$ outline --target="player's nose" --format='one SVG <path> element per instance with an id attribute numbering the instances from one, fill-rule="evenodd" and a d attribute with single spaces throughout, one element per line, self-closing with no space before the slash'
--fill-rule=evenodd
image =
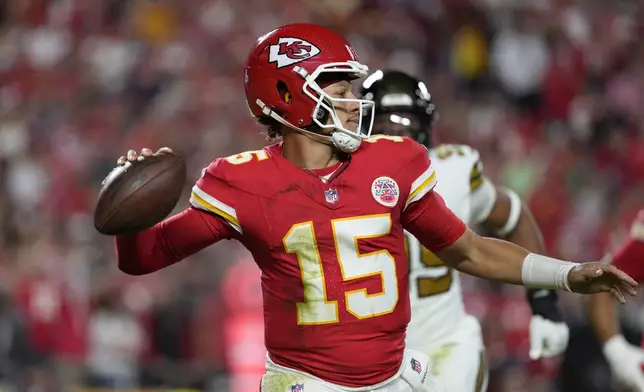
<path id="1" fill-rule="evenodd" d="M 356 101 L 351 101 L 347 103 L 347 111 L 351 113 L 359 112 L 360 108 L 360 103 Z M 356 95 L 351 94 L 351 98 L 349 99 L 358 99 L 354 96 Z"/>

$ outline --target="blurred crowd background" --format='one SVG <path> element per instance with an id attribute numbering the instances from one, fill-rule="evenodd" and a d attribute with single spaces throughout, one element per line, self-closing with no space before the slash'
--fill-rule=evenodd
<path id="1" fill-rule="evenodd" d="M 632 0 L 0 0 L 0 381 L 2 390 L 56 391 L 74 388 L 184 388 L 221 392 L 256 392 L 264 360 L 259 273 L 246 251 L 234 242 L 220 244 L 151 277 L 130 277 L 116 271 L 113 241 L 94 232 L 91 213 L 100 183 L 126 149 L 169 146 L 188 158 L 191 182 L 213 158 L 265 146 L 266 138 L 248 114 L 242 87 L 243 60 L 257 37 L 281 24 L 298 21 L 318 22 L 344 33 L 369 67 L 404 70 L 425 79 L 441 115 L 435 130 L 440 141 L 471 144 L 480 150 L 488 176 L 520 193 L 536 215 L 552 255 L 577 260 L 599 259 L 621 237 L 644 197 L 644 71 L 644 3 Z M 528 324 L 530 313 L 522 289 L 469 279 L 464 283 L 468 308 L 483 321 L 492 377 L 489 391 L 611 391 L 610 376 L 597 345 L 586 326 L 583 301 L 574 295 L 561 296 L 562 311 L 573 329 L 571 347 L 563 359 L 535 362 L 528 360 Z M 623 320 L 637 341 L 641 313 L 635 304 Z M 177 208 L 188 205 L 186 196 Z"/>

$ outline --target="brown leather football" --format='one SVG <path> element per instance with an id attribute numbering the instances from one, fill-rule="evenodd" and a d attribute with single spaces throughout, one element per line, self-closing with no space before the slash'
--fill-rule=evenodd
<path id="1" fill-rule="evenodd" d="M 161 154 L 145 158 L 144 161 L 130 162 L 113 170 L 104 181 L 99 195 L 94 213 L 94 225 L 99 232 L 106 235 L 129 235 L 150 227 L 164 219 L 173 210 L 181 195 L 186 179 L 186 163 L 183 158 L 175 154 Z"/>

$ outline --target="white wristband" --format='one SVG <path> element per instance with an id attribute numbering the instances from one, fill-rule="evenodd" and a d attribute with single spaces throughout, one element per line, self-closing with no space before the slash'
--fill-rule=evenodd
<path id="1" fill-rule="evenodd" d="M 530 253 L 525 258 L 522 265 L 522 281 L 524 286 L 548 289 L 556 289 L 572 291 L 568 279 L 568 272 L 573 268 L 579 264 Z"/>

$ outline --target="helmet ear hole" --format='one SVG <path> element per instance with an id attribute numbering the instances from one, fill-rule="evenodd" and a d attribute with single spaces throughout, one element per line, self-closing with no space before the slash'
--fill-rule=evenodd
<path id="1" fill-rule="evenodd" d="M 280 80 L 279 80 L 276 87 L 281 100 L 287 104 L 290 104 L 292 100 L 292 96 L 290 92 L 286 83 Z"/>

